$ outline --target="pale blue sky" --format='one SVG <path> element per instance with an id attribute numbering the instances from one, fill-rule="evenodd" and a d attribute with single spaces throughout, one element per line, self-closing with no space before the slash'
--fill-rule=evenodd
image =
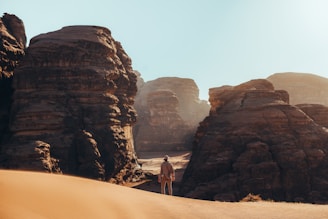
<path id="1" fill-rule="evenodd" d="M 115 40 L 120 41 L 133 62 L 133 68 L 140 72 L 145 81 L 152 80 L 159 77 L 174 76 L 194 79 L 200 89 L 201 99 L 208 99 L 208 88 L 226 85 L 235 85 L 256 78 L 265 78 L 274 73 L 288 71 L 314 73 L 328 78 L 328 0 L 161 0 L 81 0 L 77 1 L 69 0 L 46 1 L 42 0 L 0 0 L 0 11 L 1 15 L 5 12 L 18 15 L 24 22 L 28 40 L 39 34 L 59 29 L 64 26 L 73 25 L 97 25 L 106 27 L 110 29 Z"/>

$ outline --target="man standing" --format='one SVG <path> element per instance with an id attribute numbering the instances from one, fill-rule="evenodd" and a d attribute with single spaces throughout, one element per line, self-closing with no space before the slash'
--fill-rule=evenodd
<path id="1" fill-rule="evenodd" d="M 175 179 L 175 173 L 174 169 L 172 165 L 168 160 L 168 155 L 165 155 L 164 157 L 164 161 L 161 165 L 160 174 L 158 177 L 158 182 L 162 183 L 161 184 L 161 192 L 162 194 L 166 194 L 165 188 L 166 190 L 166 183 L 168 187 L 168 191 L 169 195 L 173 195 L 172 188 L 172 181 L 176 180 Z"/>

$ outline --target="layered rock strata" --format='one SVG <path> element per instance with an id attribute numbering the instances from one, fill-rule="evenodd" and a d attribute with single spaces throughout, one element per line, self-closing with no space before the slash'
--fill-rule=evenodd
<path id="1" fill-rule="evenodd" d="M 297 104 L 299 105 L 295 105 L 299 108 L 304 112 L 312 119 L 318 124 L 324 127 L 328 128 L 328 106 L 323 105 L 319 104 Z"/>
<path id="2" fill-rule="evenodd" d="M 135 103 L 135 107 L 138 113 L 138 121 L 134 129 L 134 133 L 137 151 L 157 151 L 180 150 L 187 150 L 191 149 L 192 139 L 199 122 L 208 114 L 209 106 L 206 101 L 199 100 L 199 91 L 197 85 L 192 79 L 172 77 L 165 77 L 144 83 L 141 77 L 139 80 L 139 87 Z"/>
<path id="3" fill-rule="evenodd" d="M 4 152 L 6 159 L 5 166 L 10 169 L 20 165 L 21 160 L 15 155 L 21 151 L 21 144 L 31 148 L 37 142 L 41 142 L 49 148 L 51 160 L 56 161 L 49 165 L 55 168 L 45 170 L 72 174 L 110 181 L 118 183 L 137 179 L 139 172 L 132 135 L 132 126 L 136 120 L 136 113 L 133 107 L 134 97 L 137 91 L 136 83 L 137 78 L 131 67 L 131 60 L 122 48 L 121 44 L 113 39 L 109 30 L 103 27 L 89 26 L 69 26 L 59 30 L 34 37 L 31 41 L 24 59 L 15 71 L 13 83 L 14 90 L 10 128 L 12 135 L 9 143 L 5 145 Z M 39 167 L 31 167 L 31 169 L 39 169 Z"/>
<path id="4" fill-rule="evenodd" d="M 228 87 L 214 88 L 210 90 L 210 98 L 211 108 L 209 116 L 203 120 L 197 130 L 191 159 L 184 174 L 180 192 L 187 197 L 202 199 L 228 201 L 239 201 L 249 193 L 258 194 L 264 199 L 280 201 L 322 203 L 328 203 L 328 177 L 326 173 L 328 169 L 328 136 L 327 129 L 315 122 L 300 109 L 288 103 L 288 92 L 274 89 L 272 84 L 265 80 L 254 80 L 235 87 Z"/>
<path id="5" fill-rule="evenodd" d="M 8 135 L 9 113 L 11 101 L 12 92 L 12 84 L 13 72 L 19 62 L 25 54 L 26 40 L 25 29 L 23 23 L 17 16 L 5 13 L 0 19 L 0 143 L 6 140 L 6 136 Z"/>

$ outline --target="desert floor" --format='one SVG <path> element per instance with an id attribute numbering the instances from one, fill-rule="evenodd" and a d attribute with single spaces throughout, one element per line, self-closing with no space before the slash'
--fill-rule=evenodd
<path id="1" fill-rule="evenodd" d="M 241 202 L 237 203 L 205 201 L 158 194 L 158 190 L 154 192 L 145 191 L 125 186 L 121 186 L 83 178 L 61 175 L 34 172 L 18 171 L 0 170 L 0 219 L 53 218 L 77 218 L 81 219 L 86 218 L 127 218 L 140 219 L 154 218 L 158 219 L 165 218 L 186 218 L 190 219 L 195 218 L 246 219 L 260 218 L 271 219 L 285 218 L 294 219 L 318 219 L 328 218 L 328 205 L 321 205 L 267 202 L 263 201 L 259 202 Z M 159 164 L 162 160 L 162 156 L 156 156 L 152 158 L 153 155 L 145 154 L 140 156 L 140 162 L 143 162 L 143 168 L 156 173 Z M 180 164 L 182 168 L 188 161 L 188 156 L 191 154 L 181 153 L 175 156 L 171 154 L 171 161 L 175 166 L 179 173 Z M 183 156 L 187 161 L 179 160 Z M 135 187 L 141 186 L 144 184 L 134 185 Z M 155 190 L 159 186 L 157 183 Z"/>

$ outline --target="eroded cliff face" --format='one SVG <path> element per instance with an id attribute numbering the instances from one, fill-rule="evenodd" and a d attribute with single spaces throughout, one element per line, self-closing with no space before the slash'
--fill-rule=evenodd
<path id="1" fill-rule="evenodd" d="M 14 15 L 8 14 L 5 13 L 0 19 L 0 144 L 7 139 L 8 135 L 9 113 L 11 101 L 12 91 L 12 84 L 13 72 L 19 62 L 25 54 L 26 39 L 25 32 L 24 24 L 19 18 Z"/>
<path id="2" fill-rule="evenodd" d="M 199 99 L 199 91 L 197 86 L 192 79 L 172 77 L 160 78 L 144 83 L 141 77 L 139 80 L 138 93 L 136 97 L 135 106 L 138 113 L 138 121 L 134 129 L 134 134 L 137 151 L 152 151 L 185 150 L 191 149 L 192 139 L 199 122 L 208 114 L 209 106 L 206 102 Z"/>
<path id="3" fill-rule="evenodd" d="M 327 129 L 315 122 L 300 109 L 288 104 L 288 93 L 284 91 L 274 90 L 272 84 L 265 80 L 254 80 L 235 87 L 228 87 L 214 88 L 210 90 L 210 97 L 211 107 L 210 114 L 199 126 L 196 135 L 191 159 L 183 177 L 181 192 L 184 196 L 201 199 L 228 201 L 238 201 L 250 193 L 259 194 L 262 198 L 280 201 L 295 201 L 317 203 L 327 203 L 327 197 L 328 177 L 326 173 L 328 169 L 328 136 Z"/>
<path id="4" fill-rule="evenodd" d="M 39 35 L 32 39 L 28 48 L 24 59 L 15 70 L 13 82 L 14 92 L 11 110 L 11 118 L 10 129 L 12 136 L 9 143 L 5 145 L 3 151 L 6 160 L 2 165 L 8 168 L 23 168 L 27 166 L 18 159 L 18 154 L 30 154 L 26 150 L 33 154 L 36 145 L 44 145 L 43 149 L 48 148 L 50 156 L 48 162 L 32 166 L 27 169 L 45 169 L 51 172 L 61 172 L 120 183 L 126 181 L 135 180 L 140 172 L 135 154 L 132 133 L 132 126 L 136 120 L 136 113 L 133 107 L 134 100 L 137 90 L 136 84 L 137 78 L 131 67 L 131 60 L 122 48 L 121 44 L 113 39 L 109 30 L 103 27 L 89 26 L 69 26 L 57 31 Z"/>
<path id="5" fill-rule="evenodd" d="M 328 92 L 328 79 L 314 74 L 304 73 L 287 72 L 285 73 L 278 73 L 274 74 L 267 78 L 274 86 L 276 88 L 274 89 L 285 90 L 289 93 L 290 97 L 290 104 L 294 105 L 299 104 L 320 104 L 328 106 L 328 98 L 327 100 Z"/>

